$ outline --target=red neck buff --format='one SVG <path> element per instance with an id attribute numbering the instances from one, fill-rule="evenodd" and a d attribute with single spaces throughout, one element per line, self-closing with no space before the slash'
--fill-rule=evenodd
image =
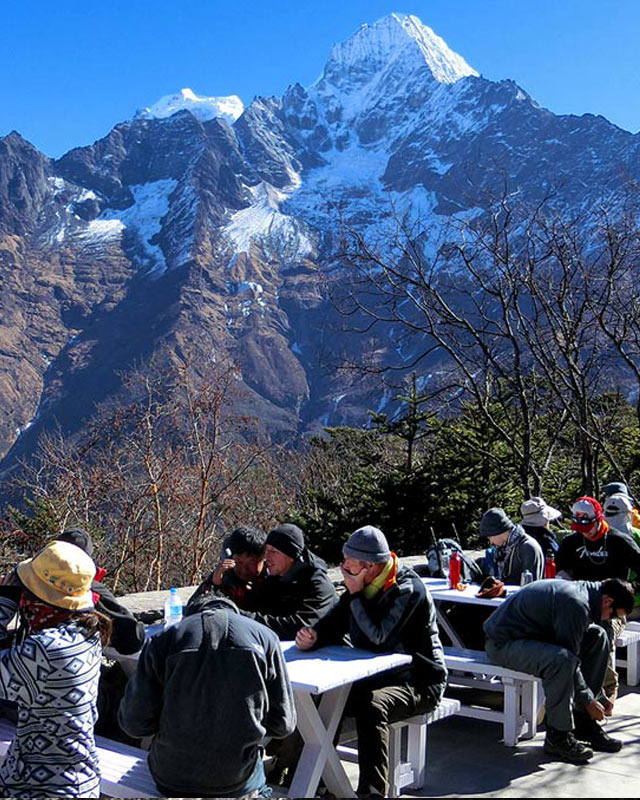
<path id="1" fill-rule="evenodd" d="M 50 628 L 55 627 L 65 622 L 69 619 L 69 611 L 52 606 L 40 600 L 30 593 L 23 591 L 20 601 L 19 610 L 22 617 L 25 621 L 28 628 L 29 633 L 37 632 L 45 628 Z"/>

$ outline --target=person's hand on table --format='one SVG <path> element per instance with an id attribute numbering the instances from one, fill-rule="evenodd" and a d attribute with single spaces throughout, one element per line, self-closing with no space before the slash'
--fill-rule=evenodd
<path id="1" fill-rule="evenodd" d="M 318 636 L 316 631 L 310 627 L 305 627 L 300 629 L 296 635 L 295 641 L 297 648 L 304 651 L 312 648 L 317 641 Z"/>
<path id="2" fill-rule="evenodd" d="M 592 720 L 599 721 L 603 720 L 605 716 L 605 708 L 598 700 L 594 699 L 589 703 L 585 706 L 585 710 L 588 715 Z"/>
<path id="3" fill-rule="evenodd" d="M 232 558 L 224 558 L 218 565 L 216 569 L 212 574 L 210 580 L 214 586 L 219 587 L 222 582 L 224 574 L 226 571 L 235 567 L 235 560 Z"/>

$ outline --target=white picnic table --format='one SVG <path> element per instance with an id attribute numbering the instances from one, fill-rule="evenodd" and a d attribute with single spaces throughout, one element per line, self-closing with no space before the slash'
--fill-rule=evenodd
<path id="1" fill-rule="evenodd" d="M 441 610 L 440 603 L 445 602 L 480 605 L 487 607 L 497 607 L 506 599 L 505 597 L 485 598 L 480 598 L 476 596 L 480 589 L 479 585 L 467 584 L 463 590 L 449 588 L 449 581 L 445 578 L 421 578 L 435 603 L 437 621 L 450 638 L 453 645 L 464 648 L 464 644 L 446 616 Z M 522 587 L 515 585 L 506 585 L 507 597 L 517 591 Z"/>
<path id="2" fill-rule="evenodd" d="M 293 641 L 281 643 L 296 706 L 298 729 L 305 744 L 288 793 L 290 797 L 314 797 L 319 782 L 322 777 L 328 790 L 337 797 L 355 797 L 355 793 L 337 754 L 333 740 L 353 682 L 412 663 L 411 656 L 403 654 L 377 654 L 355 648 L 336 645 L 303 652 L 297 649 Z M 110 648 L 105 648 L 105 656 L 119 662 L 128 676 L 135 671 L 140 653 L 122 655 Z M 316 706 L 315 695 L 323 695 Z"/>
<path id="3" fill-rule="evenodd" d="M 288 793 L 290 797 L 314 797 L 321 776 L 329 792 L 338 797 L 355 797 L 355 793 L 337 754 L 333 741 L 351 687 L 354 682 L 385 671 L 410 664 L 412 659 L 406 654 L 376 654 L 355 648 L 335 645 L 304 652 L 297 649 L 294 642 L 283 642 L 282 647 L 294 696 L 298 718 L 298 729 L 304 741 L 304 747 Z M 317 707 L 313 696 L 322 694 L 322 698 Z"/>

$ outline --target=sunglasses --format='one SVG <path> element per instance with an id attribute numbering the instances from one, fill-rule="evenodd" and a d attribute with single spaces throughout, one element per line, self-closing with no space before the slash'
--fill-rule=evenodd
<path id="1" fill-rule="evenodd" d="M 596 517 L 591 518 L 579 516 L 573 516 L 572 519 L 573 522 L 580 525 L 588 526 L 596 522 Z"/>

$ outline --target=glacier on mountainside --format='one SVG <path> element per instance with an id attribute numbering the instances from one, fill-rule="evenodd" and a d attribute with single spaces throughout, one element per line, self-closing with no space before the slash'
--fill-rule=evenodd
<path id="1" fill-rule="evenodd" d="M 139 257 L 147 272 L 157 276 L 163 274 L 168 269 L 164 254 L 160 246 L 151 241 L 162 229 L 162 221 L 169 209 L 169 197 L 176 188 L 177 183 L 176 179 L 164 179 L 141 185 L 134 185 L 129 187 L 134 197 L 134 203 L 126 209 L 107 209 L 97 218 L 88 223 L 82 235 L 84 239 L 102 239 L 121 235 L 126 230 L 133 232 L 142 246 L 142 251 Z"/>

